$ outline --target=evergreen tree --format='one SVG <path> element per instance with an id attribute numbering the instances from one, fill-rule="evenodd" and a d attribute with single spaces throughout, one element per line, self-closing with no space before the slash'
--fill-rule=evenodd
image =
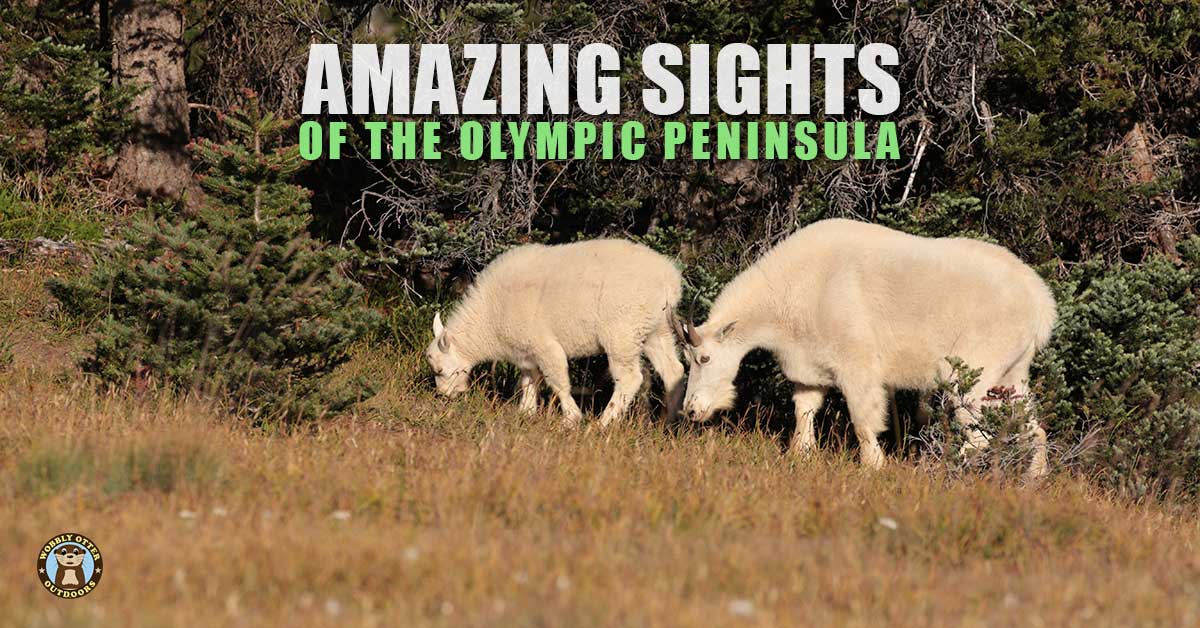
<path id="1" fill-rule="evenodd" d="M 95 47 L 99 38 L 91 14 L 79 11 L 78 2 L 48 0 L 40 3 L 17 2 L 0 8 L 0 162 L 17 169 L 54 169 L 70 164 L 79 155 L 112 150 L 128 127 L 125 110 L 136 92 L 134 88 L 112 86 L 105 64 L 111 53 Z"/>
<path id="2" fill-rule="evenodd" d="M 1102 437 L 1091 460 L 1097 478 L 1134 496 L 1200 495 L 1200 322 L 1196 311 L 1200 288 L 1200 238 L 1193 237 L 1179 244 L 1177 260 L 1158 254 L 1139 266 L 1123 264 L 1107 267 L 1097 259 L 1075 266 L 1064 280 L 1053 282 L 1059 303 L 1059 321 L 1050 345 L 1037 359 L 1040 375 L 1037 383 L 1043 423 L 1064 442 L 1078 441 L 1094 430 Z"/>
<path id="3" fill-rule="evenodd" d="M 245 107 L 221 118 L 237 139 L 221 145 L 204 139 L 191 146 L 204 171 L 200 183 L 208 193 L 207 201 L 194 217 L 141 219 L 126 232 L 129 248 L 99 262 L 89 274 L 76 280 L 51 282 L 51 289 L 71 313 L 100 319 L 93 352 L 84 361 L 85 369 L 114 384 L 133 377 L 155 377 L 172 386 L 230 397 L 241 412 L 263 419 L 312 417 L 343 408 L 369 393 L 359 381 L 331 387 L 328 375 L 348 358 L 349 347 L 377 320 L 374 312 L 361 306 L 362 288 L 340 271 L 348 253 L 313 240 L 307 233 L 310 192 L 288 182 L 305 164 L 295 146 L 266 149 L 292 123 L 262 111 L 253 93 L 247 95 Z"/>

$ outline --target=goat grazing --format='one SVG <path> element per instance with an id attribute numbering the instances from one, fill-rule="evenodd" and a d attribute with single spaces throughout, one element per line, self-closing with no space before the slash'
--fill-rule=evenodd
<path id="1" fill-rule="evenodd" d="M 605 353 L 615 386 L 612 397 L 600 418 L 605 427 L 624 413 L 643 384 L 641 357 L 644 353 L 665 385 L 668 416 L 676 414 L 683 389 L 684 368 L 677 354 L 670 322 L 681 296 L 681 274 L 672 261 L 646 247 L 623 240 L 606 239 L 552 246 L 525 245 L 504 253 L 483 270 L 444 326 L 439 313 L 433 319 L 434 338 L 425 354 L 435 374 L 438 392 L 450 396 L 466 391 L 471 369 L 482 361 L 507 361 L 520 368 L 521 409 L 528 413 L 536 412 L 540 385 L 543 378 L 559 401 L 566 424 L 576 425 L 583 415 L 571 395 L 567 359 Z"/>
<path id="2" fill-rule="evenodd" d="M 839 388 L 847 401 L 865 467 L 880 468 L 885 459 L 876 437 L 886 428 L 888 391 L 898 389 L 928 390 L 951 373 L 946 357 L 955 356 L 983 373 L 968 395 L 971 404 L 987 402 L 987 390 L 1000 386 L 1027 394 L 1029 367 L 1036 351 L 1047 343 L 1056 319 L 1056 304 L 1048 288 L 1035 272 L 1003 247 L 969 239 L 918 237 L 876 225 L 840 219 L 820 221 L 794 233 L 737 276 L 720 293 L 706 322 L 697 328 L 691 321 L 675 326 L 692 361 L 683 409 L 692 420 L 705 421 L 716 411 L 730 408 L 736 399 L 733 381 L 743 357 L 756 347 L 771 351 L 794 386 L 793 400 L 798 423 L 789 449 L 800 453 L 816 447 L 813 418 L 829 388 Z M 1038 477 L 1046 472 L 1046 434 L 1032 418 L 1025 429 L 1035 446 L 1028 473 Z M 972 448 L 987 445 L 987 437 L 978 429 L 969 408 L 959 408 L 955 418 L 967 428 Z"/>

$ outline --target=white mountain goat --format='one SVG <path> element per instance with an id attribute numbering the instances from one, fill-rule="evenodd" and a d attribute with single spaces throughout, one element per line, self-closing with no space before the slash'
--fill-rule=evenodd
<path id="1" fill-rule="evenodd" d="M 540 383 L 543 378 L 560 403 L 566 424 L 578 424 L 582 413 L 571 396 L 567 359 L 606 353 L 615 391 L 600 420 L 606 426 L 625 412 L 642 385 L 641 355 L 645 354 L 665 385 L 668 416 L 675 416 L 683 390 L 684 369 L 677 353 L 670 321 L 681 296 L 682 276 L 671 260 L 643 246 L 623 240 L 596 240 L 553 246 L 525 245 L 504 253 L 483 270 L 444 326 L 439 313 L 433 320 L 434 339 L 425 352 L 440 393 L 452 396 L 467 390 L 471 368 L 483 361 L 506 361 L 520 368 L 521 409 L 528 413 L 536 412 Z"/>
<path id="2" fill-rule="evenodd" d="M 1003 247 L 967 239 L 918 237 L 876 225 L 846 220 L 825 220 L 801 229 L 767 253 L 722 289 L 705 324 L 696 328 L 691 321 L 676 327 L 692 360 L 683 411 L 696 421 L 708 420 L 715 411 L 731 408 L 736 398 L 733 382 L 743 356 L 757 347 L 773 352 L 787 378 L 795 384 L 793 399 L 798 423 L 789 449 L 801 453 L 816 446 L 813 417 L 831 386 L 840 389 L 847 401 L 865 467 L 880 468 L 885 458 L 876 438 L 886 427 L 888 390 L 902 389 L 928 390 L 950 375 L 949 356 L 957 356 L 973 368 L 983 368 L 981 378 L 969 393 L 970 404 L 985 403 L 992 387 L 1012 387 L 1018 396 L 1028 393 L 1028 371 L 1035 352 L 1047 343 L 1056 319 L 1056 304 L 1048 288 L 1035 272 Z M 1032 418 L 1025 430 L 1035 445 L 1028 475 L 1039 476 L 1046 473 L 1046 434 Z M 971 447 L 986 446 L 988 438 L 977 429 L 970 408 L 961 408 L 956 418 L 969 429 Z"/>

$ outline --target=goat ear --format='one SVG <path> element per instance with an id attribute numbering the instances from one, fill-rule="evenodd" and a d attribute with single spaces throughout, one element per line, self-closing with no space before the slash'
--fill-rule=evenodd
<path id="1" fill-rule="evenodd" d="M 718 333 L 718 338 L 722 340 L 733 330 L 737 323 L 736 320 L 722 327 Z"/>
<path id="2" fill-rule="evenodd" d="M 438 349 L 444 353 L 449 350 L 449 337 L 441 320 L 440 311 L 435 314 L 433 325 L 433 332 L 437 343 Z"/>
<path id="3" fill-rule="evenodd" d="M 440 311 L 435 314 L 432 325 L 433 335 L 434 333 L 435 338 L 439 338 L 445 333 L 445 329 L 440 316 Z"/>

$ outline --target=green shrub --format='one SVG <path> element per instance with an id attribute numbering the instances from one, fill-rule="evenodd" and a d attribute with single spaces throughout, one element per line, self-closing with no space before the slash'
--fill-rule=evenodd
<path id="1" fill-rule="evenodd" d="M 31 4 L 20 2 L 0 9 L 0 163 L 13 163 L 20 168 L 36 167 L 53 170 L 73 162 L 85 154 L 110 152 L 127 129 L 126 109 L 134 94 L 130 87 L 114 87 L 103 64 L 112 52 L 94 49 L 96 38 L 94 22 L 90 12 L 81 12 L 77 3 L 59 0 Z"/>
<path id="2" fill-rule="evenodd" d="M 1200 293 L 1200 238 L 1193 238 L 1180 245 L 1181 263 L 1160 255 L 1143 264 L 1107 267 L 1097 260 L 1076 266 L 1065 279 L 1055 282 L 1060 318 L 1051 345 L 1039 358 L 1042 420 L 1059 440 L 1081 440 L 1093 432 L 1101 436 L 1087 460 L 1088 468 L 1108 485 L 1126 490 L 1137 496 L 1200 495 L 1200 318 L 1196 317 Z"/>
<path id="3" fill-rule="evenodd" d="M 102 179 L 111 171 L 111 156 L 129 128 L 128 107 L 137 89 L 113 84 L 107 66 L 113 52 L 100 49 L 96 21 L 90 11 L 80 11 L 80 3 L 69 0 L 46 0 L 39 2 L 9 2 L 0 7 L 0 237 L 22 239 L 45 237 L 53 239 L 94 240 L 102 238 L 115 200 L 106 196 Z"/>
<path id="4" fill-rule="evenodd" d="M 1026 428 L 1031 417 L 1036 415 L 1038 406 L 1036 398 L 1017 394 L 1014 388 L 992 388 L 984 400 L 971 400 L 968 393 L 979 383 L 983 368 L 973 368 L 958 357 L 947 355 L 946 360 L 950 367 L 949 377 L 938 381 L 928 397 L 928 416 L 915 435 L 906 435 L 923 458 L 935 460 L 953 475 L 986 471 L 1016 477 L 1028 473 L 1037 445 Z M 971 431 L 958 420 L 957 411 L 963 408 L 967 410 L 975 422 L 970 429 L 976 429 L 988 438 L 987 446 L 982 448 L 970 447 Z"/>
<path id="5" fill-rule="evenodd" d="M 362 289 L 339 268 L 350 254 L 315 241 L 307 233 L 309 191 L 286 182 L 304 165 L 294 145 L 267 152 L 261 149 L 290 125 L 260 110 L 252 95 L 246 108 L 224 119 L 242 143 L 216 144 L 205 140 L 194 145 L 194 154 L 207 172 L 200 181 L 209 195 L 206 206 L 193 217 L 145 217 L 125 232 L 129 247 L 99 261 L 89 274 L 77 279 L 51 282 L 50 288 L 68 312 L 98 321 L 94 347 L 82 365 L 109 383 L 122 383 L 131 377 L 161 381 L 174 387 L 228 395 L 240 412 L 260 418 L 305 419 L 338 410 L 370 394 L 361 381 L 332 386 L 328 379 L 334 369 L 348 359 L 348 349 L 377 319 L 375 313 L 361 306 Z"/>

